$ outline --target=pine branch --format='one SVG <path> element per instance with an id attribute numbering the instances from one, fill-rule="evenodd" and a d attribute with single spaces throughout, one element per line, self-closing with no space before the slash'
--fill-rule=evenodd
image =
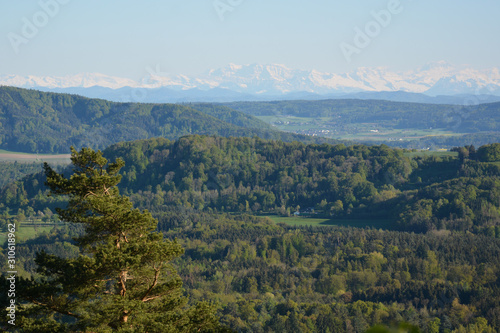
<path id="1" fill-rule="evenodd" d="M 152 299 L 160 297 L 161 296 L 156 296 L 148 298 L 147 297 L 149 294 L 157 284 L 160 273 L 161 265 L 158 268 L 154 267 L 155 271 L 155 275 L 154 280 L 152 284 L 148 289 L 144 295 L 141 300 L 142 302 L 146 302 Z"/>
<path id="2" fill-rule="evenodd" d="M 69 311 L 65 310 L 59 308 L 54 305 L 45 304 L 34 299 L 28 297 L 27 299 L 34 304 L 39 305 L 56 312 L 62 314 L 70 316 L 81 320 L 82 316 L 75 314 Z"/>

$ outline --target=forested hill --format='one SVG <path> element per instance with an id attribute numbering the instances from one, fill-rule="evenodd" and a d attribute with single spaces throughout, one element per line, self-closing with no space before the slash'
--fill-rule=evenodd
<path id="1" fill-rule="evenodd" d="M 419 156 L 414 153 L 384 146 L 344 145 L 289 143 L 252 138 L 227 138 L 194 135 L 183 137 L 175 141 L 160 138 L 119 143 L 111 146 L 104 151 L 106 157 L 112 160 L 119 157 L 124 159 L 126 164 L 120 186 L 123 193 L 129 194 L 140 207 L 159 212 L 170 207 L 189 207 L 200 211 L 268 213 L 288 216 L 296 211 L 336 219 L 357 219 L 372 221 L 374 226 L 383 220 L 388 228 L 420 232 L 438 229 L 466 231 L 500 237 L 500 165 L 500 144 L 478 148 L 468 147 L 459 149 L 460 158 L 454 157 Z M 43 177 L 31 176 L 22 181 L 8 186 L 0 192 L 0 200 L 13 211 L 30 207 L 40 211 L 51 204 L 41 197 Z"/>
<path id="2" fill-rule="evenodd" d="M 158 228 L 168 239 L 178 239 L 187 252 L 175 263 L 192 301 L 209 299 L 222 304 L 219 313 L 222 323 L 239 332 L 366 332 L 370 325 L 406 322 L 422 328 L 422 332 L 498 332 L 500 325 L 500 206 L 500 143 L 479 147 L 461 147 L 448 156 L 407 151 L 380 146 L 286 143 L 255 138 L 228 138 L 196 135 L 182 137 L 175 141 L 159 138 L 114 144 L 103 151 L 107 159 L 124 158 L 125 164 L 119 192 L 131 198 L 136 208 L 149 210 L 159 222 Z M 10 221 L 24 221 L 35 217 L 43 222 L 58 221 L 54 207 L 66 207 L 66 198 L 47 195 L 44 175 L 40 172 L 4 187 L 0 192 L 0 228 L 4 229 Z M 21 276 L 36 276 L 35 253 L 41 250 L 67 257 L 76 255 L 71 237 L 78 236 L 81 225 L 70 225 L 29 240 L 19 240 L 15 247 L 20 255 L 16 263 Z M 340 227 L 320 228 L 309 227 L 295 228 L 253 215 L 289 215 L 298 210 L 303 214 L 328 217 L 335 221 L 356 219 L 369 221 L 374 228 L 364 229 Z M 388 220 L 386 227 L 414 232 L 380 230 L 375 221 Z M 0 269 L 8 263 L 6 252 L 0 252 Z"/>
<path id="3" fill-rule="evenodd" d="M 202 210 L 263 213 L 268 212 L 285 215 L 301 212 L 313 212 L 334 218 L 355 218 L 387 221 L 392 228 L 421 232 L 436 229 L 458 230 L 500 235 L 500 167 L 495 161 L 500 158 L 500 144 L 478 148 L 470 147 L 460 149 L 460 158 L 431 156 L 427 158 L 415 156 L 400 149 L 392 149 L 386 146 L 343 145 L 288 143 L 251 138 L 228 138 L 197 136 L 188 136 L 175 141 L 148 140 L 115 144 L 104 151 L 111 159 L 122 157 L 126 161 L 121 186 L 129 193 L 143 193 L 135 198 L 146 208 L 180 205 Z"/>
<path id="4" fill-rule="evenodd" d="M 198 104 L 193 106 L 169 104 L 118 103 L 95 99 L 91 99 L 74 95 L 49 93 L 10 87 L 0 87 L 0 148 L 13 151 L 48 153 L 68 153 L 68 146 L 102 148 L 117 142 L 158 137 L 173 139 L 190 134 L 201 134 L 225 136 L 255 136 L 286 141 L 323 142 L 334 142 L 336 141 L 323 138 L 316 138 L 273 130 L 266 124 L 257 119 L 226 107 Z"/>

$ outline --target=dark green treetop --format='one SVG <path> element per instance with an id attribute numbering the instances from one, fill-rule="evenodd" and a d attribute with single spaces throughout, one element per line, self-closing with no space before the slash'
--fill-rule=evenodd
<path id="1" fill-rule="evenodd" d="M 23 331 L 32 332 L 60 332 L 71 331 L 100 332 L 199 332 L 220 330 L 213 307 L 205 302 L 190 308 L 186 305 L 187 299 L 182 296 L 182 282 L 170 261 L 183 253 L 183 249 L 176 240 L 163 239 L 163 235 L 155 231 L 157 222 L 148 211 L 134 209 L 128 197 L 120 195 L 116 186 L 120 181 L 119 169 L 125 165 L 121 158 L 109 164 L 100 151 L 85 148 L 78 152 L 72 147 L 73 173 L 69 179 L 57 173 L 46 164 L 47 184 L 53 194 L 68 196 L 69 202 L 67 208 L 56 210 L 63 220 L 84 225 L 86 232 L 75 240 L 80 249 L 80 255 L 75 258 L 62 258 L 42 252 L 36 258 L 39 277 L 28 281 L 23 291 L 24 299 L 28 301 L 21 311 Z"/>

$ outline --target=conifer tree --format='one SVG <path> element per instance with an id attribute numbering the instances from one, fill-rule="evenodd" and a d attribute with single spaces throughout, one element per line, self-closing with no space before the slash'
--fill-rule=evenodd
<path id="1" fill-rule="evenodd" d="M 182 295 L 182 282 L 170 262 L 184 252 L 176 240 L 165 240 L 162 234 L 155 231 L 157 222 L 148 211 L 135 210 L 128 197 L 120 195 L 116 186 L 120 181 L 119 171 L 125 164 L 120 158 L 109 164 L 100 151 L 84 148 L 78 153 L 72 146 L 73 173 L 69 179 L 56 172 L 45 163 L 46 184 L 54 195 L 66 195 L 69 201 L 65 209 L 56 209 L 62 220 L 83 225 L 85 232 L 75 240 L 80 249 L 80 255 L 75 258 L 62 258 L 42 252 L 36 258 L 39 276 L 28 281 L 22 294 L 27 303 L 23 306 L 21 324 L 25 332 L 64 332 L 68 331 L 101 332 L 205 332 L 222 331 L 217 322 L 213 306 L 202 302 L 190 308 L 186 305 L 187 300 Z"/>

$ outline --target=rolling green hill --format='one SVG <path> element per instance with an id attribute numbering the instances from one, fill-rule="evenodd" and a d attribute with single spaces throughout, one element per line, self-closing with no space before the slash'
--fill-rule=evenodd
<path id="1" fill-rule="evenodd" d="M 0 148 L 13 151 L 48 153 L 68 153 L 68 146 L 102 148 L 117 142 L 158 137 L 173 139 L 190 134 L 200 134 L 226 136 L 257 136 L 270 139 L 279 139 L 285 141 L 321 142 L 334 141 L 323 138 L 316 138 L 273 130 L 266 124 L 252 117 L 224 107 L 200 104 L 194 105 L 119 103 L 96 99 L 91 99 L 73 95 L 49 93 L 10 87 L 0 87 Z"/>
<path id="2" fill-rule="evenodd" d="M 258 138 L 229 138 L 193 135 L 182 137 L 175 141 L 159 138 L 114 144 L 103 151 L 108 159 L 123 158 L 126 164 L 122 172 L 121 190 L 131 195 L 133 200 L 142 208 L 160 213 L 165 209 L 182 206 L 192 208 L 198 211 L 290 215 L 296 213 L 341 220 L 369 220 L 365 225 L 380 226 L 381 221 L 389 229 L 423 232 L 439 229 L 466 231 L 500 237 L 500 166 L 495 162 L 480 162 L 477 157 L 485 148 L 461 148 L 458 154 L 448 156 L 412 154 L 385 146 L 310 144 L 265 140 Z M 0 202 L 13 211 L 30 209 L 41 210 L 55 205 L 51 198 L 42 197 L 44 178 L 39 174 L 29 176 L 4 188 L 0 193 Z"/>

